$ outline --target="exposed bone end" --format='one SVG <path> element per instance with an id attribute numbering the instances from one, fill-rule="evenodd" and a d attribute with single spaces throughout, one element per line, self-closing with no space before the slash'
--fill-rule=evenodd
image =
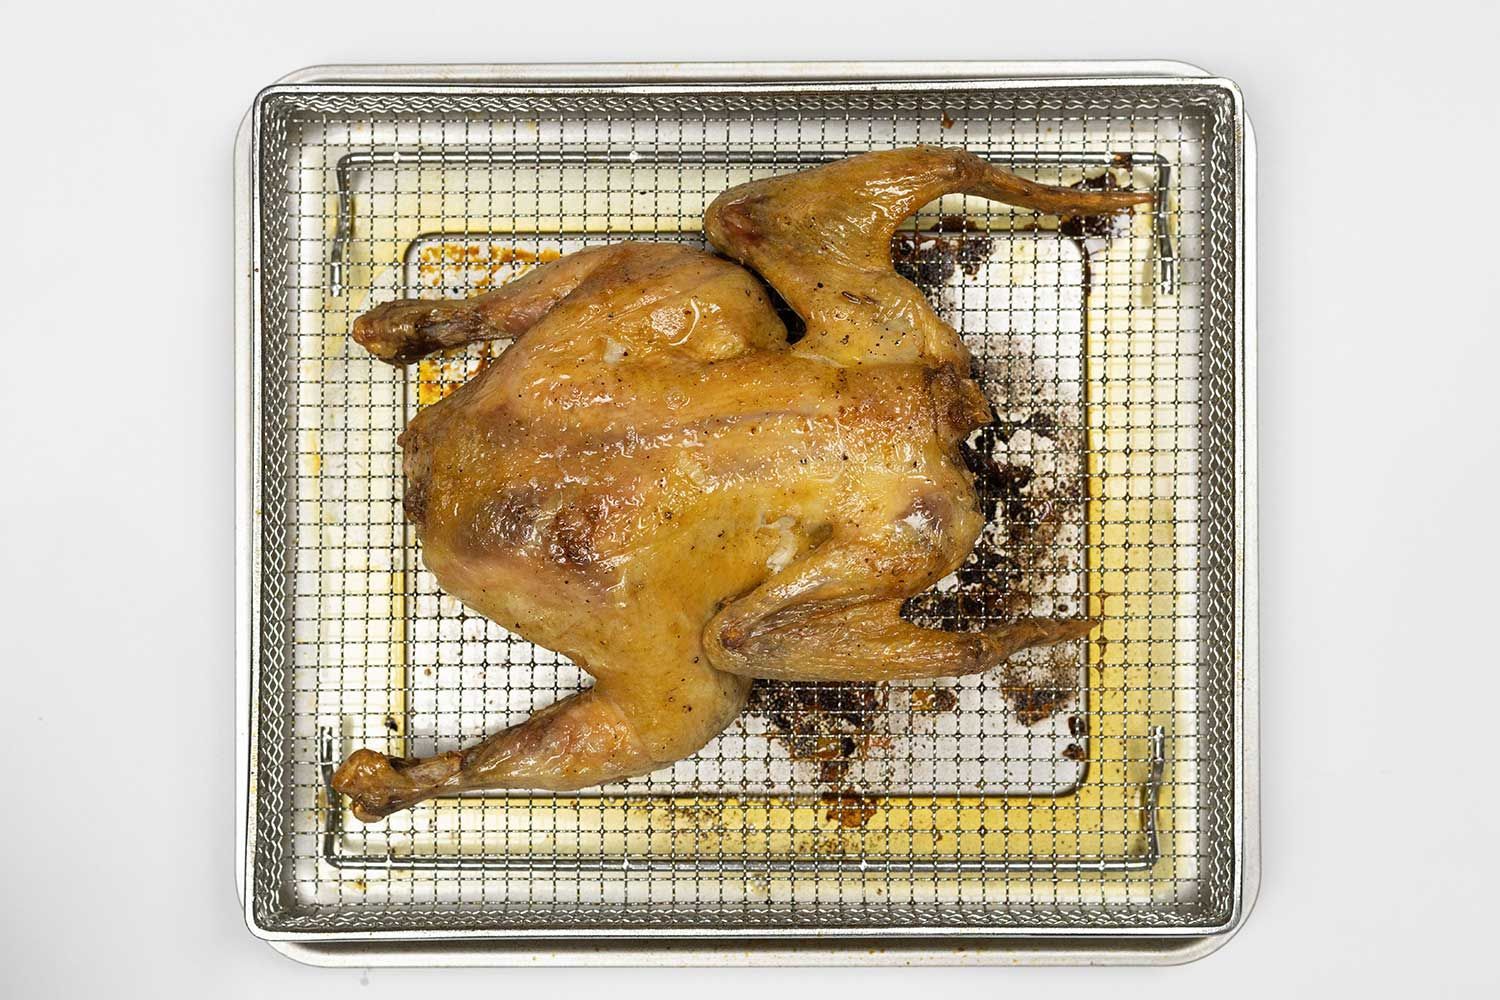
<path id="1" fill-rule="evenodd" d="M 455 752 L 444 753 L 418 762 L 410 762 L 368 749 L 359 749 L 349 756 L 336 772 L 331 783 L 335 790 L 350 797 L 354 816 L 363 822 L 374 822 L 430 796 L 438 786 L 462 770 L 462 755 Z"/>

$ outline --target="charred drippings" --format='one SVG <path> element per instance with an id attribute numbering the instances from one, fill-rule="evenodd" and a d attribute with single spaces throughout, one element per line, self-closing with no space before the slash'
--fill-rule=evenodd
<path id="1" fill-rule="evenodd" d="M 888 723 L 891 689 L 886 684 L 867 682 L 834 683 L 818 682 L 758 681 L 752 689 L 746 710 L 765 719 L 769 737 L 785 746 L 792 759 L 817 764 L 817 783 L 828 789 L 819 795 L 826 819 L 845 828 L 862 827 L 880 810 L 880 800 L 848 786 L 852 766 L 889 745 L 890 738 L 879 730 Z M 912 711 L 934 713 L 957 709 L 959 696 L 950 688 L 916 688 L 910 692 Z"/>
<path id="2" fill-rule="evenodd" d="M 1076 684 L 1056 685 L 1028 683 L 1025 678 L 1004 676 L 1001 686 L 1001 694 L 1011 705 L 1017 717 L 1023 724 L 1032 725 L 1054 715 L 1073 702 L 1077 694 Z M 1073 667 L 1069 664 L 1070 674 Z"/>
<path id="3" fill-rule="evenodd" d="M 994 240 L 985 229 L 963 216 L 945 214 L 931 228 L 898 232 L 892 239 L 891 255 L 895 271 L 930 296 L 948 282 L 958 270 L 971 277 L 977 276 L 993 252 Z"/>
<path id="4" fill-rule="evenodd" d="M 904 604 L 903 615 L 918 625 L 950 629 L 971 623 L 1011 620 L 1034 613 L 1040 564 L 1082 498 L 1082 485 L 1039 478 L 1032 466 L 1005 460 L 1006 448 L 1021 430 L 1061 448 L 1069 448 L 1077 432 L 1046 409 L 998 418 L 961 445 L 962 456 L 972 475 L 986 524 L 1003 526 L 1003 544 L 980 543 L 955 573 L 955 587 L 918 594 Z M 939 291 L 959 269 L 976 276 L 993 251 L 992 239 L 963 217 L 947 216 L 934 231 L 899 233 L 893 243 L 893 258 L 897 271 L 918 285 L 941 312 L 944 305 Z M 1066 661 L 1034 656 L 1004 664 L 999 673 L 1000 691 L 1022 723 L 1030 725 L 1052 716 L 1076 700 L 1078 663 L 1071 653 Z M 1085 333 L 1092 282 L 1089 240 L 1112 237 L 1130 222 L 1122 215 L 1064 217 L 1056 234 L 1077 244 L 1081 255 Z M 1098 191 L 1119 190 L 1112 172 L 1078 182 L 1077 189 Z M 976 385 L 995 385 L 982 369 L 974 371 Z"/>
<path id="5" fill-rule="evenodd" d="M 950 688 L 916 688 L 910 692 L 911 708 L 914 713 L 933 714 L 950 711 L 958 708 L 959 700 L 957 694 Z"/>
<path id="6" fill-rule="evenodd" d="M 856 828 L 864 826 L 879 810 L 879 801 L 871 797 L 848 791 L 824 792 L 819 798 L 825 807 L 825 818 L 845 828 Z"/>
<path id="7" fill-rule="evenodd" d="M 1129 216 L 1125 213 L 1105 213 L 1063 217 L 1057 231 L 1064 236 L 1075 239 L 1105 239 L 1120 235 L 1130 227 Z M 1112 172 L 1106 171 L 1098 176 L 1085 178 L 1070 187 L 1083 191 L 1123 191 Z"/>
<path id="8" fill-rule="evenodd" d="M 758 681 L 752 688 L 746 710 L 763 718 L 768 723 L 768 736 L 784 746 L 793 760 L 817 762 L 820 785 L 842 786 L 852 766 L 889 740 L 875 733 L 888 715 L 889 687 L 875 682 L 828 683 L 824 682 Z"/>
<path id="9" fill-rule="evenodd" d="M 1088 242 L 1092 239 L 1101 240 L 1128 233 L 1130 224 L 1128 216 L 1121 213 L 1107 213 L 1083 216 L 1068 216 L 1061 220 L 1058 232 L 1075 243 L 1080 255 L 1085 327 L 1088 322 L 1088 302 L 1092 288 L 1092 259 Z M 1122 190 L 1116 181 L 1112 172 L 1106 172 L 1096 177 L 1083 179 L 1071 186 L 1076 189 L 1090 191 L 1115 191 Z"/>
<path id="10" fill-rule="evenodd" d="M 931 590 L 907 600 L 902 613 L 915 624 L 941 628 L 965 627 L 969 622 L 1014 620 L 1031 614 L 1036 596 L 1038 563 L 1050 549 L 1077 501 L 1069 496 L 1064 485 L 1040 478 L 1031 466 L 996 458 L 1020 430 L 1063 444 L 1070 436 L 1051 413 L 1035 412 L 1024 417 L 997 421 L 977 431 L 960 449 L 974 480 L 982 514 L 988 524 L 1004 526 L 1004 544 L 980 543 L 955 573 L 956 586 L 946 590 Z M 1057 655 L 1015 659 L 999 667 L 999 691 L 1022 724 L 1031 725 L 1058 713 L 1075 701 L 1077 693 L 1077 662 L 1071 650 L 1059 650 Z"/>

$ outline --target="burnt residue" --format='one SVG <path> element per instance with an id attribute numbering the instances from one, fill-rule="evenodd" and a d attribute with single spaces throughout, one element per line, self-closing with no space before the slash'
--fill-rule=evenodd
<path id="1" fill-rule="evenodd" d="M 896 271 L 931 297 L 959 270 L 971 277 L 976 276 L 989 259 L 993 249 L 993 239 L 986 230 L 963 216 L 946 215 L 939 218 L 934 226 L 926 229 L 899 232 L 893 237 L 891 251 L 893 264 Z"/>
<path id="2" fill-rule="evenodd" d="M 1062 218 L 1058 230 L 1061 235 L 1072 240 L 1079 249 L 1082 273 L 1084 324 L 1087 332 L 1088 316 L 1088 303 L 1092 286 L 1092 259 L 1087 241 L 1091 239 L 1109 239 L 1128 231 L 1130 223 L 1127 213 L 1103 213 L 1090 215 L 1070 216 Z M 1096 177 L 1086 178 L 1071 186 L 1076 189 L 1090 191 L 1116 191 L 1121 190 L 1112 172 L 1107 171 Z"/>
<path id="3" fill-rule="evenodd" d="M 1058 232 L 1065 236 L 1076 239 L 1102 239 L 1117 236 L 1129 227 L 1129 214 L 1122 212 L 1062 217 Z M 1085 178 L 1072 185 L 1074 189 L 1084 191 L 1122 191 L 1112 172 L 1107 171 L 1096 177 Z"/>
<path id="4" fill-rule="evenodd" d="M 1076 743 L 1070 743 L 1065 746 L 1061 753 L 1064 758 L 1075 761 L 1082 761 L 1086 760 L 1087 755 L 1083 748 Z"/>
<path id="5" fill-rule="evenodd" d="M 823 793 L 819 798 L 825 807 L 825 818 L 845 828 L 855 828 L 864 826 L 879 810 L 879 800 L 853 792 L 840 790 Z"/>
<path id="6" fill-rule="evenodd" d="M 939 291 L 959 269 L 974 278 L 991 256 L 994 240 L 988 230 L 963 215 L 942 215 L 932 227 L 900 231 L 893 237 L 891 249 L 892 262 L 896 271 L 919 287 L 931 299 L 937 300 Z M 1056 232 L 1078 244 L 1082 259 L 1085 305 L 1091 284 L 1089 252 L 1085 240 L 1113 238 L 1129 231 L 1129 213 L 1115 212 L 1062 217 Z M 1070 186 L 1083 191 L 1123 191 L 1112 172 L 1107 171 L 1095 177 L 1087 177 Z M 1022 226 L 1012 231 L 1025 231 L 1035 226 Z"/>
<path id="7" fill-rule="evenodd" d="M 920 714 L 934 714 L 951 711 L 958 707 L 959 700 L 957 694 L 950 688 L 917 688 L 910 691 L 911 711 Z"/>
<path id="8" fill-rule="evenodd" d="M 1012 672 L 1002 667 L 1001 693 L 1011 705 L 1017 717 L 1023 724 L 1032 725 L 1052 716 L 1073 702 L 1077 693 L 1076 685 L 1070 679 L 1066 686 L 1052 686 L 1032 683 L 1029 679 L 1022 677 L 1012 680 L 1006 676 Z M 1075 668 L 1069 662 L 1068 668 L 1070 675 Z"/>
<path id="9" fill-rule="evenodd" d="M 1076 646 L 1068 644 L 1037 649 L 1011 659 L 999 666 L 997 679 L 1000 693 L 1011 706 L 1018 720 L 1029 726 L 1055 715 L 1076 703 L 1081 692 Z M 1074 713 L 1068 720 L 1070 735 L 1078 737 L 1074 720 L 1082 718 Z"/>
<path id="10" fill-rule="evenodd" d="M 869 755 L 870 751 L 887 741 L 875 733 L 888 714 L 889 687 L 873 682 L 828 683 L 824 682 L 757 681 L 752 689 L 747 710 L 766 719 L 769 737 L 784 745 L 792 759 L 817 763 L 820 784 L 842 787 L 852 766 Z"/>

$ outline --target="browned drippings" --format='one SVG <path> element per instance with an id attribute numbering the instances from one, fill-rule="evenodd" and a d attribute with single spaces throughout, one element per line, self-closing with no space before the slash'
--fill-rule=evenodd
<path id="1" fill-rule="evenodd" d="M 968 276 L 975 276 L 989 259 L 993 249 L 993 239 L 985 229 L 963 216 L 945 214 L 931 228 L 920 230 L 904 230 L 897 233 L 892 239 L 892 261 L 896 272 L 918 286 L 929 299 L 960 269 Z"/>
<path id="2" fill-rule="evenodd" d="M 1058 230 L 1063 235 L 1074 239 L 1097 238 L 1108 238 L 1121 235 L 1122 231 L 1128 232 L 1130 224 L 1128 211 L 1078 216 L 1068 216 L 1063 218 Z M 1095 177 L 1085 178 L 1070 186 L 1074 189 L 1088 191 L 1117 191 L 1122 190 L 1111 171 L 1106 171 Z"/>
<path id="3" fill-rule="evenodd" d="M 841 786 L 853 764 L 867 757 L 871 750 L 887 745 L 890 739 L 876 732 L 888 714 L 889 689 L 883 684 L 868 682 L 833 683 L 823 682 L 759 681 L 752 688 L 747 710 L 764 718 L 768 725 L 768 736 L 785 746 L 792 759 L 818 763 L 819 784 Z"/>
<path id="4" fill-rule="evenodd" d="M 917 688 L 910 691 L 911 708 L 914 713 L 930 714 L 951 711 L 958 706 L 958 695 L 950 688 Z"/>
<path id="5" fill-rule="evenodd" d="M 988 618 L 1015 618 L 1026 614 L 1033 598 L 1024 582 L 1030 568 L 1025 559 L 1049 547 L 1062 527 L 1069 505 L 1049 491 L 1031 489 L 1036 474 L 1029 466 L 995 461 L 996 442 L 1005 442 L 1022 426 L 1038 436 L 1051 437 L 1057 432 L 1055 418 L 1039 412 L 1017 423 L 998 422 L 983 428 L 960 449 L 973 477 L 986 523 L 1005 523 L 1010 543 L 1000 550 L 979 546 L 956 572 L 958 587 L 946 592 L 930 591 L 911 598 L 903 610 L 913 622 L 939 627 L 946 623 Z"/>
<path id="6" fill-rule="evenodd" d="M 1010 703 L 1017 719 L 1026 725 L 1032 725 L 1061 711 L 1075 703 L 1080 693 L 1078 667 L 1071 643 L 1036 651 L 1025 658 L 1015 658 L 1002 664 L 998 670 L 998 684 L 1001 695 Z M 1070 718 L 1069 727 L 1071 732 L 1074 724 Z"/>
<path id="7" fill-rule="evenodd" d="M 422 246 L 418 256 L 418 278 L 424 285 L 434 286 L 442 283 L 445 268 L 462 268 L 469 271 L 467 290 L 472 293 L 483 292 L 518 277 L 536 265 L 548 263 L 560 258 L 562 252 L 551 247 L 535 252 L 522 248 L 483 243 L 446 242 Z M 522 264 L 522 269 L 501 279 L 500 272 L 510 264 Z"/>
<path id="8" fill-rule="evenodd" d="M 821 794 L 820 800 L 825 806 L 825 817 L 845 828 L 855 828 L 864 826 L 879 810 L 879 800 L 856 793 L 845 791 L 832 791 Z"/>
<path id="9" fill-rule="evenodd" d="M 1017 717 L 1023 724 L 1032 725 L 1055 714 L 1073 701 L 1076 694 L 1076 684 L 1070 684 L 1065 687 L 1051 687 L 1022 682 L 1018 683 L 1001 683 L 1001 693 L 1012 705 Z"/>
<path id="10" fill-rule="evenodd" d="M 1088 301 L 1092 286 L 1092 260 L 1087 241 L 1091 239 L 1108 239 L 1128 232 L 1130 225 L 1128 213 L 1105 214 L 1063 217 L 1057 230 L 1060 234 L 1072 240 L 1079 250 L 1082 270 L 1081 281 L 1083 288 L 1083 307 L 1085 331 L 1088 327 Z M 1121 190 L 1112 172 L 1107 171 L 1096 177 L 1083 179 L 1071 186 L 1079 190 L 1100 191 L 1114 191 Z"/>
<path id="11" fill-rule="evenodd" d="M 417 398 L 419 408 L 424 408 L 440 401 L 450 395 L 482 373 L 508 345 L 508 340 L 477 345 L 477 354 L 474 347 L 456 348 L 419 360 L 417 368 Z"/>

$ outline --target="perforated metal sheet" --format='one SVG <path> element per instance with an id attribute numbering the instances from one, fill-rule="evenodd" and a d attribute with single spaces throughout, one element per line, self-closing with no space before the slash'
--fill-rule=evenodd
<path id="1" fill-rule="evenodd" d="M 1233 910 L 1236 385 L 1235 109 L 1220 86 L 1178 84 L 756 89 L 671 88 L 379 93 L 290 88 L 264 94 L 257 108 L 259 581 L 249 890 L 253 918 L 261 932 L 786 931 L 1214 928 Z M 1088 229 L 964 197 L 929 206 L 897 241 L 896 257 L 968 341 L 999 422 L 971 443 L 993 524 L 966 570 L 908 605 L 912 616 L 970 629 L 1024 614 L 1102 614 L 1100 640 L 1038 653 L 987 676 L 932 685 L 766 685 L 745 717 L 695 758 L 625 785 L 573 795 L 513 794 L 441 799 L 369 826 L 354 822 L 325 787 L 327 764 L 358 744 L 413 754 L 462 746 L 579 687 L 577 669 L 442 596 L 401 518 L 398 432 L 411 414 L 467 375 L 481 352 L 456 353 L 401 373 L 369 360 L 346 337 L 354 315 L 402 293 L 463 295 L 517 274 L 539 256 L 626 235 L 695 240 L 705 204 L 728 185 L 844 154 L 921 141 L 962 146 L 1050 182 L 1162 187 L 1164 219 L 1141 212 L 1116 230 Z M 1152 786 L 1153 731 L 1166 769 Z"/>

